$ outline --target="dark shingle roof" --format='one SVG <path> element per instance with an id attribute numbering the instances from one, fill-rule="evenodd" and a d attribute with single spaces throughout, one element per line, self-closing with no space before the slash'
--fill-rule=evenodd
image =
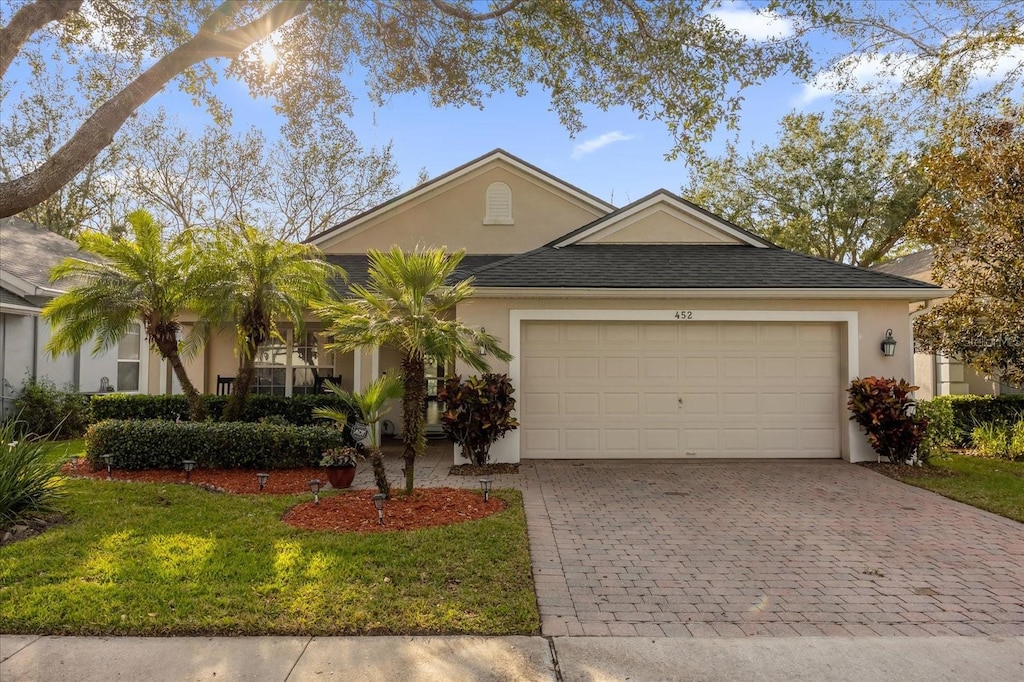
<path id="1" fill-rule="evenodd" d="M 574 288 L 656 288 L 711 289 L 722 288 L 893 289 L 923 290 L 936 288 L 923 282 L 858 268 L 777 248 L 763 248 L 735 245 L 702 245 L 577 244 L 557 249 L 548 246 L 483 267 L 474 273 L 477 287 Z"/>
<path id="2" fill-rule="evenodd" d="M 67 256 L 91 260 L 90 256 L 79 251 L 76 243 L 37 225 L 16 217 L 0 219 L 0 268 L 36 286 L 49 287 L 49 271 Z"/>
<path id="3" fill-rule="evenodd" d="M 913 277 L 923 274 L 930 276 L 934 263 L 934 254 L 931 248 L 898 257 L 885 263 L 872 266 L 872 270 L 905 277 Z"/>
<path id="4" fill-rule="evenodd" d="M 326 260 L 331 263 L 342 267 L 348 275 L 349 283 L 364 285 L 368 282 L 368 258 L 366 254 L 344 254 L 342 255 L 325 255 Z M 510 254 L 467 254 L 454 274 L 454 279 L 461 280 L 471 275 L 475 270 L 512 257 Z M 347 290 L 347 285 L 341 280 L 332 281 L 332 286 L 338 292 L 344 295 Z"/>
<path id="5" fill-rule="evenodd" d="M 40 308 L 26 299 L 4 288 L 0 287 L 0 304 L 4 304 L 35 308 Z"/>

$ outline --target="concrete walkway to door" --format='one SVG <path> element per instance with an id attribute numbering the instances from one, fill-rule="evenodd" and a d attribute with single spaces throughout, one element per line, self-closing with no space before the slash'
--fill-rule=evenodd
<path id="1" fill-rule="evenodd" d="M 543 635 L 651 636 L 836 635 L 1024 635 L 1024 525 L 892 480 L 858 466 L 838 461 L 588 461 L 528 461 L 520 475 L 528 479 L 527 514 Z"/>

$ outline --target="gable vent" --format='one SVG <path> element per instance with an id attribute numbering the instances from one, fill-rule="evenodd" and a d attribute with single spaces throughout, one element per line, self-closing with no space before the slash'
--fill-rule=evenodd
<path id="1" fill-rule="evenodd" d="M 484 225 L 513 225 L 512 208 L 512 193 L 510 187 L 502 182 L 494 182 L 489 185 L 486 191 L 486 211 L 484 219 Z"/>

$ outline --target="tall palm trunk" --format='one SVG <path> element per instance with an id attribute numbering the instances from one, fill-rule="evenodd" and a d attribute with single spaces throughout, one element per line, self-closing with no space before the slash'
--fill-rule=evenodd
<path id="1" fill-rule="evenodd" d="M 426 394 L 424 358 L 417 354 L 409 354 L 403 359 L 404 393 L 402 401 L 404 426 L 403 430 L 404 450 L 403 455 L 406 484 L 405 490 L 406 494 L 411 494 L 414 486 L 414 467 L 417 454 L 425 451 L 425 404 Z"/>
<path id="2" fill-rule="evenodd" d="M 222 417 L 224 421 L 240 421 L 244 413 L 255 378 L 255 361 L 258 350 L 258 344 L 246 342 L 237 376 L 233 385 L 232 391 L 224 410 Z"/>
<path id="3" fill-rule="evenodd" d="M 160 340 L 155 344 L 160 353 L 170 364 L 186 398 L 189 411 L 189 420 L 194 421 L 204 421 L 208 415 L 205 403 L 200 393 L 193 384 L 187 374 L 178 351 L 178 343 L 176 338 Z"/>

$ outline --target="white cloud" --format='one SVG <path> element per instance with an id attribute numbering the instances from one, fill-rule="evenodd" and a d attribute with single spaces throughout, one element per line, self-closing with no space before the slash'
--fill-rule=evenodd
<path id="1" fill-rule="evenodd" d="M 771 11 L 763 10 L 755 10 L 744 2 L 731 2 L 710 13 L 710 16 L 717 18 L 727 29 L 738 32 L 750 40 L 760 42 L 788 37 L 794 34 L 794 24 L 792 20 L 782 17 Z"/>
<path id="2" fill-rule="evenodd" d="M 573 150 L 571 157 L 573 159 L 578 159 L 586 155 L 594 152 L 606 146 L 616 142 L 632 140 L 634 136 L 624 134 L 619 131 L 613 131 L 603 134 L 597 137 L 586 140 L 576 146 Z"/>

